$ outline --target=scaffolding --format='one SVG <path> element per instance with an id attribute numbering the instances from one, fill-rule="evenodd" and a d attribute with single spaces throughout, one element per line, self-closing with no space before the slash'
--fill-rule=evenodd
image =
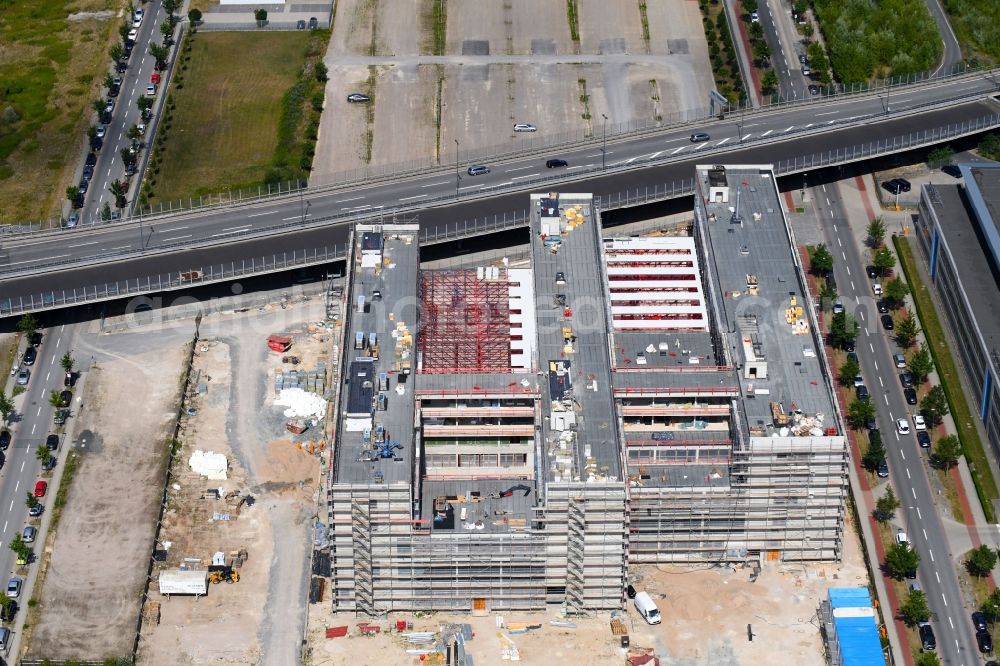
<path id="1" fill-rule="evenodd" d="M 511 371 L 511 318 L 509 286 L 505 269 L 491 271 L 471 270 L 421 271 L 420 276 L 421 322 L 419 341 L 422 372 L 435 373 L 484 372 L 507 373 Z"/>

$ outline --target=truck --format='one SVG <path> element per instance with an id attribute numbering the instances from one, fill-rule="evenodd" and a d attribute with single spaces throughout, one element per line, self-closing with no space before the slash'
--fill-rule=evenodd
<path id="1" fill-rule="evenodd" d="M 649 625 L 656 625 L 661 623 L 661 617 L 657 607 L 647 592 L 643 591 L 635 595 L 634 603 L 636 610 L 645 620 Z"/>

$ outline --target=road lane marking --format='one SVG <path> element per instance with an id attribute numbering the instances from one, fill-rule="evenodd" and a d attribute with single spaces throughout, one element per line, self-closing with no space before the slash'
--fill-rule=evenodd
<path id="1" fill-rule="evenodd" d="M 511 172 L 524 170 L 532 168 L 532 164 L 527 166 L 508 169 L 507 172 Z"/>
<path id="2" fill-rule="evenodd" d="M 404 198 L 400 198 L 399 201 L 405 201 L 424 197 L 429 196 L 426 194 L 419 194 L 421 195 L 417 195 L 409 197 Z"/>
<path id="3" fill-rule="evenodd" d="M 666 151 L 658 151 L 649 156 L 650 160 L 654 159 Z"/>
<path id="4" fill-rule="evenodd" d="M 4 527 L 3 529 L 3 533 L 7 533 L 6 532 L 8 528 L 9 521 L 5 521 Z"/>
<path id="5" fill-rule="evenodd" d="M 954 624 L 952 620 L 951 616 L 949 616 L 948 619 L 950 625 L 953 630 L 955 629 Z"/>
<path id="6" fill-rule="evenodd" d="M 100 241 L 93 241 L 91 242 L 83 243 L 79 244 L 69 245 L 67 247 L 71 248 L 88 246 L 96 244 Z"/>
<path id="7" fill-rule="evenodd" d="M 846 259 L 846 255 L 844 251 L 842 251 L 842 257 L 845 262 L 847 261 Z"/>
<path id="8" fill-rule="evenodd" d="M 163 242 L 167 242 L 179 240 L 192 237 L 192 235 L 188 234 L 189 235 L 185 235 L 174 237 L 164 239 Z"/>
<path id="9" fill-rule="evenodd" d="M 816 117 L 820 117 L 828 115 L 833 115 L 838 113 L 841 111 L 831 111 L 829 112 L 819 113 L 815 114 Z"/>
<path id="10" fill-rule="evenodd" d="M 46 380 L 44 381 L 48 382 L 50 379 L 51 372 L 48 372 L 46 376 Z"/>
<path id="11" fill-rule="evenodd" d="M 39 406 L 37 412 L 36 411 L 36 416 L 40 416 L 41 406 Z"/>
<path id="12" fill-rule="evenodd" d="M 752 136 L 752 133 L 748 133 L 741 138 L 741 141 L 745 141 L 746 140 Z"/>
<path id="13" fill-rule="evenodd" d="M 22 462 L 21 466 L 20 471 L 23 471 L 25 466 L 25 460 L 22 460 Z"/>
<path id="14" fill-rule="evenodd" d="M 849 276 L 850 274 L 851 276 L 849 265 L 845 265 L 845 268 Z"/>
<path id="15" fill-rule="evenodd" d="M 248 215 L 245 217 L 250 218 L 273 214 L 278 212 L 280 212 L 276 210 L 274 211 L 269 211 Z"/>
<path id="16" fill-rule="evenodd" d="M 937 580 L 938 584 L 939 583 L 941 582 L 939 574 L 936 570 L 935 572 L 935 576 Z"/>
<path id="17" fill-rule="evenodd" d="M 8 262 L 7 266 L 8 265 L 13 265 L 29 263 L 38 263 L 56 259 L 65 258 L 70 256 L 68 253 L 63 255 L 57 255 L 40 259 L 29 260 L 14 262 Z"/>
<path id="18" fill-rule="evenodd" d="M 638 159 L 640 158 L 638 157 L 634 157 L 627 160 L 623 163 L 625 164 L 629 164 Z"/>
<path id="19" fill-rule="evenodd" d="M 928 540 L 928 535 L 927 537 L 926 529 L 922 528 L 922 530 L 925 540 Z"/>
<path id="20" fill-rule="evenodd" d="M 877 370 L 879 369 L 877 363 L 877 361 L 873 361 L 875 369 Z"/>
<path id="21" fill-rule="evenodd" d="M 720 146 L 722 145 L 731 139 L 731 137 L 727 137 L 717 143 L 716 146 Z"/>
<path id="22" fill-rule="evenodd" d="M 914 499 L 916 499 L 915 489 L 911 487 L 911 493 Z"/>
<path id="23" fill-rule="evenodd" d="M 905 469 L 908 479 L 912 479 L 908 468 Z M 925 537 L 926 539 L 926 535 L 925 533 Z"/>
<path id="24" fill-rule="evenodd" d="M 837 231 L 837 227 L 835 223 L 833 225 L 833 229 L 836 233 Z"/>
<path id="25" fill-rule="evenodd" d="M 771 129 L 773 130 L 768 130 L 761 134 L 763 135 L 760 136 L 765 137 L 772 133 L 775 130 Z"/>
<path id="26" fill-rule="evenodd" d="M 916 511 L 918 515 L 918 519 L 921 519 L 922 521 L 922 515 L 920 510 L 919 507 L 916 507 Z"/>
<path id="27" fill-rule="evenodd" d="M 865 329 L 865 334 L 866 336 L 870 336 L 870 332 L 868 328 L 866 326 Z"/>
<path id="28" fill-rule="evenodd" d="M 794 126 L 790 126 L 784 130 L 784 133 L 786 133 L 792 130 L 796 126 L 792 125 Z"/>
<path id="29" fill-rule="evenodd" d="M 945 606 L 947 607 L 948 605 L 947 601 L 943 593 L 943 591 L 941 595 Z"/>
<path id="30" fill-rule="evenodd" d="M 678 153 L 686 149 L 687 146 L 681 146 L 670 153 L 670 155 L 673 155 Z"/>
<path id="31" fill-rule="evenodd" d="M 37 423 L 36 425 L 35 423 L 32 427 L 31 434 L 33 435 L 35 432 Z"/>
<path id="32" fill-rule="evenodd" d="M 862 321 L 866 320 L 865 319 L 865 315 L 864 311 L 859 311 L 859 316 Z"/>
<path id="33" fill-rule="evenodd" d="M 14 492 L 16 493 L 19 489 L 19 487 L 20 479 L 18 479 L 15 486 Z"/>
<path id="34" fill-rule="evenodd" d="M 293 220 L 302 219 L 305 217 L 310 217 L 311 214 L 307 213 L 303 216 L 302 214 L 286 218 L 283 218 L 282 221 L 286 221 Z"/>
<path id="35" fill-rule="evenodd" d="M 928 550 L 928 551 L 930 558 L 932 562 L 936 560 L 935 559 L 933 555 L 933 551 L 929 549 Z M 938 579 L 938 582 L 940 582 L 940 579 Z"/>
<path id="36" fill-rule="evenodd" d="M 115 250 L 126 249 L 131 248 L 131 244 L 128 245 L 120 246 L 112 248 L 110 249 Z"/>
<path id="37" fill-rule="evenodd" d="M 511 180 L 513 180 L 529 178 L 537 177 L 541 175 L 540 172 L 538 173 L 530 174 L 511 178 Z M 485 186 L 483 187 L 493 187 L 489 185 Z"/>
<path id="38" fill-rule="evenodd" d="M 838 235 L 837 242 L 838 242 L 838 246 L 842 247 L 842 244 L 840 239 Z"/>
<path id="39" fill-rule="evenodd" d="M 346 199 L 335 201 L 332 203 L 342 203 L 351 201 L 358 200 L 365 198 L 364 196 L 361 196 L 357 197 Z M 431 184 L 433 185 L 440 184 L 442 183 L 434 183 L 436 184 Z M 430 186 L 429 184 L 428 187 Z"/>
<path id="40" fill-rule="evenodd" d="M 231 231 L 243 229 L 248 228 L 252 226 L 251 224 L 245 224 L 247 225 L 243 225 L 235 227 L 227 228 L 223 228 L 223 231 Z"/>
<path id="41" fill-rule="evenodd" d="M 852 279 L 851 282 L 851 286 L 852 292 L 856 291 L 855 285 L 854 284 Z M 859 301 L 856 296 L 856 299 L 859 305 L 860 305 L 860 301 Z"/>
<path id="42" fill-rule="evenodd" d="M 827 206 L 828 206 L 832 205 L 830 203 L 829 197 L 826 197 L 826 202 Z"/>
<path id="43" fill-rule="evenodd" d="M 883 396 L 886 404 L 888 406 L 889 403 L 888 402 L 887 396 Z"/>
<path id="44" fill-rule="evenodd" d="M 878 377 L 880 384 L 880 385 L 883 389 L 884 387 L 884 385 L 883 380 L 881 376 Z"/>

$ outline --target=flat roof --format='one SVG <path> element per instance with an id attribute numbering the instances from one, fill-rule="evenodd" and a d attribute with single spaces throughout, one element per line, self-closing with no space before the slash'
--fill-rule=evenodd
<path id="1" fill-rule="evenodd" d="M 932 206 L 963 290 L 971 308 L 970 314 L 985 341 L 1000 339 L 1000 309 L 996 308 L 1000 300 L 1000 262 L 990 249 L 991 241 L 985 231 L 992 229 L 995 233 L 1000 222 L 1000 168 L 987 169 L 977 168 L 972 170 L 974 178 L 966 178 L 966 185 L 925 185 L 922 195 Z M 983 204 L 977 211 L 969 195 L 977 191 Z M 982 219 L 979 214 L 999 215 Z"/>
<path id="2" fill-rule="evenodd" d="M 767 378 L 745 378 L 743 372 L 735 373 L 743 395 L 757 397 L 741 400 L 747 428 L 772 428 L 771 402 L 781 402 L 786 412 L 798 410 L 808 416 L 823 416 L 820 425 L 823 429 L 837 426 L 830 388 L 821 363 L 822 350 L 809 295 L 802 276 L 794 239 L 784 217 L 773 174 L 769 165 L 757 166 L 725 166 L 729 188 L 729 202 L 711 200 L 709 196 L 709 166 L 697 166 L 697 194 L 704 203 L 708 218 L 703 227 L 707 232 L 705 253 L 711 265 L 703 268 L 714 276 L 714 297 L 723 320 L 720 327 L 728 333 L 729 355 L 740 368 L 744 365 L 743 337 L 753 335 L 767 364 Z M 749 277 L 756 278 L 755 293 L 751 290 Z"/>
<path id="3" fill-rule="evenodd" d="M 342 418 L 337 439 L 338 452 L 334 483 L 411 482 L 414 459 L 414 385 L 412 379 L 400 375 L 394 366 L 397 353 L 402 351 L 403 343 L 394 336 L 398 323 L 403 323 L 415 340 L 418 324 L 415 307 L 419 253 L 416 231 L 410 225 L 385 225 L 380 228 L 382 260 L 376 268 L 364 268 L 358 261 L 349 279 L 350 299 L 346 315 L 345 354 L 352 358 L 359 353 L 353 350 L 356 333 L 376 333 L 379 347 L 379 359 L 372 364 L 373 377 L 386 373 L 389 380 L 389 390 L 382 392 L 386 397 L 387 410 L 374 412 L 373 425 L 382 425 L 389 439 L 403 448 L 393 450 L 393 459 L 366 460 L 371 449 L 363 443 L 363 431 L 347 431 Z M 351 400 L 363 400 L 363 396 L 355 395 L 353 387 L 345 386 L 341 393 L 341 411 L 348 411 Z M 364 242 L 372 244 L 373 236 L 364 234 L 371 230 L 361 227 L 353 236 L 359 255 Z M 362 294 L 368 304 L 364 312 L 358 312 L 355 305 Z M 381 291 L 381 300 L 372 300 L 373 290 Z M 398 393 L 397 386 L 402 386 L 402 394 Z"/>
<path id="4" fill-rule="evenodd" d="M 711 336 L 706 332 L 670 331 L 619 331 L 614 332 L 614 363 L 616 368 L 640 368 L 659 369 L 673 367 L 689 367 L 697 365 L 719 365 L 712 342 Z"/>
<path id="5" fill-rule="evenodd" d="M 536 307 L 539 370 L 547 372 L 550 361 L 571 360 L 570 374 L 577 415 L 576 439 L 576 466 L 582 480 L 594 478 L 621 479 L 622 473 L 610 368 L 608 308 L 601 250 L 599 221 L 595 219 L 591 194 L 564 194 L 555 195 L 531 195 L 530 238 Z M 562 215 L 563 225 L 558 244 L 553 247 L 543 232 L 542 217 L 543 206 L 548 217 Z M 547 444 L 559 440 L 559 432 L 552 430 L 549 415 L 552 403 L 546 390 L 543 399 L 542 433 Z M 569 328 L 574 336 L 571 352 L 567 353 L 563 328 Z M 565 306 L 557 305 L 556 294 L 565 295 Z M 553 474 L 547 460 L 545 468 Z"/>
<path id="6" fill-rule="evenodd" d="M 537 500 L 533 482 L 508 479 L 474 480 L 428 480 L 423 482 L 422 491 L 421 518 L 429 520 L 429 528 L 434 532 L 504 533 L 526 531 L 531 527 L 530 513 Z M 437 497 L 456 498 L 446 503 L 445 511 L 435 511 L 435 501 Z M 531 489 L 526 493 L 518 486 L 525 486 Z M 502 496 L 504 491 L 510 491 L 510 495 Z"/>

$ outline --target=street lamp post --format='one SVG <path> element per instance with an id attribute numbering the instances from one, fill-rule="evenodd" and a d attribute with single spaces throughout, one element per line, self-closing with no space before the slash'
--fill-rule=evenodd
<path id="1" fill-rule="evenodd" d="M 602 113 L 603 121 L 604 119 L 603 126 L 602 153 L 602 171 L 606 169 L 606 130 L 608 118 L 606 114 Z"/>
<path id="2" fill-rule="evenodd" d="M 457 137 L 454 141 L 456 146 L 455 155 L 456 192 L 456 199 L 459 195 L 460 184 L 461 178 L 459 170 L 459 147 L 460 145 Z"/>

